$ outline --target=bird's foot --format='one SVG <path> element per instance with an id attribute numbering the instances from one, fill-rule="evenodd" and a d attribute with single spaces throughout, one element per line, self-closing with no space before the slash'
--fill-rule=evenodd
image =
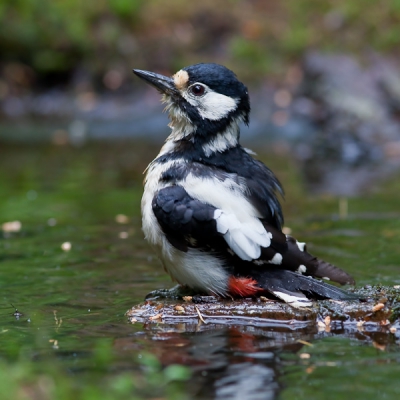
<path id="1" fill-rule="evenodd" d="M 181 299 L 186 296 L 197 296 L 198 292 L 185 286 L 180 285 L 176 285 L 176 286 L 170 289 L 161 289 L 155 290 L 149 293 L 145 296 L 145 300 L 154 300 L 163 298 L 168 299 Z M 197 297 L 202 297 L 201 295 Z"/>
<path id="2" fill-rule="evenodd" d="M 218 301 L 218 300 L 215 296 L 209 295 L 201 296 L 203 295 L 194 295 L 196 296 L 192 296 L 192 302 L 197 304 L 202 303 L 214 303 Z"/>

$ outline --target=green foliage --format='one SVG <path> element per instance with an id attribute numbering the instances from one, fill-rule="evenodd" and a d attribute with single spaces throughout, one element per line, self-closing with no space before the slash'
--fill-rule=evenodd
<path id="1" fill-rule="evenodd" d="M 379 2 L 372 0 L 354 1 L 342 0 L 326 2 L 315 0 L 290 0 L 283 2 L 253 2 L 230 0 L 193 2 L 150 0 L 89 0 L 84 2 L 77 0 L 5 0 L 0 3 L 0 50 L 3 62 L 18 61 L 32 67 L 40 77 L 46 77 L 49 72 L 70 72 L 79 66 L 90 72 L 94 76 L 100 77 L 117 65 L 140 65 L 144 68 L 160 68 L 173 70 L 183 65 L 206 60 L 213 60 L 232 65 L 238 71 L 248 71 L 248 77 L 255 79 L 261 74 L 282 71 L 282 66 L 299 58 L 310 47 L 340 51 L 362 53 L 366 48 L 380 51 L 397 52 L 400 33 L 400 0 Z"/>
<path id="2" fill-rule="evenodd" d="M 269 61 L 268 54 L 263 43 L 259 41 L 247 40 L 242 37 L 235 37 L 232 41 L 230 49 L 231 51 L 234 63 L 240 68 L 243 67 L 251 74 L 258 73 L 263 74 L 271 71 L 271 65 Z"/>
<path id="3" fill-rule="evenodd" d="M 109 56 L 117 54 L 117 42 L 124 29 L 124 22 L 118 18 L 124 18 L 132 27 L 142 0 L 85 1 L 73 0 L 18 0 L 3 2 L 0 11 L 0 25 L 1 53 L 8 59 L 18 59 L 30 65 L 38 72 L 57 71 L 70 69 L 80 62 L 90 64 L 90 57 L 106 48 Z"/>
<path id="4" fill-rule="evenodd" d="M 108 0 L 107 2 L 110 8 L 110 10 L 115 12 L 116 14 L 129 19 L 129 18 L 133 18 L 134 16 L 138 14 L 141 4 L 142 6 L 143 0 Z"/>

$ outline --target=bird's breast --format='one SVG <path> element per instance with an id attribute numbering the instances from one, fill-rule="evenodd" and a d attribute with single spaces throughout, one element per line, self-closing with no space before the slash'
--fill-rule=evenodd
<path id="1" fill-rule="evenodd" d="M 146 238 L 152 245 L 156 245 L 164 247 L 167 247 L 167 242 L 159 224 L 152 209 L 152 203 L 155 193 L 168 185 L 167 183 L 162 181 L 161 177 L 167 170 L 173 167 L 176 162 L 177 161 L 171 160 L 163 163 L 153 162 L 150 164 L 147 170 L 145 179 L 144 190 L 141 203 L 142 219 L 142 228 Z"/>

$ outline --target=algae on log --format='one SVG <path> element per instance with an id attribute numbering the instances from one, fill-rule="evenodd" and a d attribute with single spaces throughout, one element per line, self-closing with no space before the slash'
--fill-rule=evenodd
<path id="1" fill-rule="evenodd" d="M 338 328 L 349 329 L 384 330 L 395 334 L 400 334 L 400 286 L 388 287 L 382 286 L 368 287 L 358 289 L 353 292 L 366 300 L 345 302 L 329 300 L 315 301 L 311 308 L 298 309 L 281 302 L 260 297 L 255 299 L 229 300 L 211 298 L 212 302 L 195 302 L 196 297 L 190 296 L 178 297 L 176 290 L 170 291 L 156 291 L 151 294 L 163 294 L 158 298 L 147 300 L 141 304 L 132 307 L 126 314 L 132 322 L 176 324 L 194 324 L 198 323 L 214 325 L 241 325 L 287 327 L 292 330 L 301 329 L 306 326 L 317 325 L 319 329 L 327 331 Z"/>

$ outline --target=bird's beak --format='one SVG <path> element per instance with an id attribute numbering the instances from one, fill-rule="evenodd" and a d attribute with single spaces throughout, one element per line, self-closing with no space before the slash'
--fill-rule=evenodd
<path id="1" fill-rule="evenodd" d="M 177 95 L 178 92 L 175 86 L 174 81 L 172 78 L 151 72 L 137 69 L 133 69 L 133 71 L 137 76 L 153 86 L 160 92 L 164 94 L 172 95 Z"/>

